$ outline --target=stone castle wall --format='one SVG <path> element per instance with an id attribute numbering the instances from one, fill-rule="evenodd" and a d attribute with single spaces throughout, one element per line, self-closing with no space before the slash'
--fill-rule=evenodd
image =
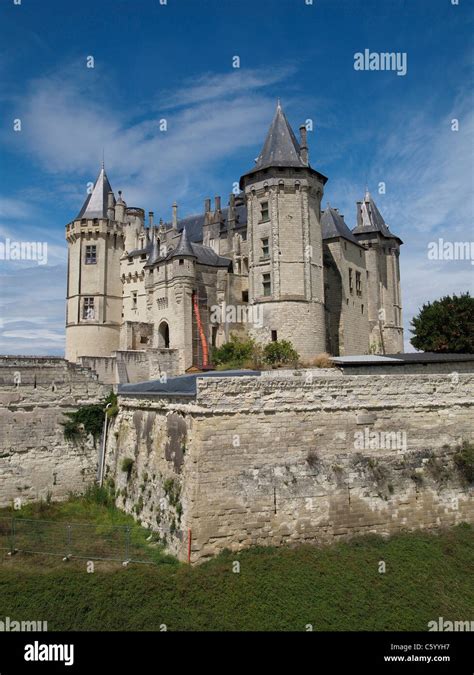
<path id="1" fill-rule="evenodd" d="M 474 374 L 470 373 L 411 375 L 346 375 L 337 370 L 264 373 L 261 377 L 200 379 L 196 398 L 120 396 L 120 412 L 108 440 L 108 476 L 116 481 L 117 505 L 136 515 L 145 524 L 162 533 L 171 549 L 185 560 L 189 529 L 192 534 L 192 561 L 203 560 L 226 548 L 237 550 L 248 546 L 327 542 L 369 532 L 386 535 L 399 531 L 440 527 L 474 519 L 472 491 L 454 458 L 462 441 L 473 441 Z M 134 461 L 130 474 L 122 470 L 124 457 Z"/>
<path id="2" fill-rule="evenodd" d="M 82 492 L 96 477 L 98 450 L 91 439 L 76 444 L 65 440 L 61 422 L 65 422 L 64 413 L 73 411 L 83 404 L 97 403 L 107 394 L 110 388 L 100 384 L 95 373 L 59 358 L 37 357 L 13 357 L 0 357 L 0 506 L 11 505 L 13 500 L 20 498 L 23 503 L 45 499 L 49 494 L 53 500 L 67 497 L 69 492 Z"/>

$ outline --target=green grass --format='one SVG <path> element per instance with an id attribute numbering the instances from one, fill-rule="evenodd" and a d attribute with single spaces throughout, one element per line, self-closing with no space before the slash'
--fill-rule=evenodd
<path id="1" fill-rule="evenodd" d="M 117 558 L 122 561 L 125 557 L 126 526 L 130 531 L 128 552 L 133 559 L 156 563 L 178 564 L 175 559 L 164 553 L 157 536 L 139 525 L 131 516 L 116 508 L 108 490 L 94 485 L 81 497 L 72 495 L 66 502 L 55 502 L 43 501 L 25 505 L 20 510 L 0 509 L 0 520 L 14 516 L 17 522 L 15 546 L 20 549 L 48 552 L 64 555 L 67 551 L 66 538 L 66 524 L 72 524 L 71 546 L 72 552 L 91 558 Z M 0 547 L 9 545 L 0 527 Z M 152 533 L 152 542 L 147 540 Z"/>
<path id="2" fill-rule="evenodd" d="M 49 630 L 159 630 L 162 623 L 170 630 L 289 630 L 304 631 L 307 624 L 312 624 L 314 630 L 427 630 L 428 622 L 441 616 L 448 620 L 471 620 L 474 603 L 474 589 L 472 584 L 474 541 L 472 526 L 461 525 L 437 534 L 421 533 L 404 534 L 385 540 L 373 536 L 327 547 L 303 546 L 297 548 L 251 549 L 238 554 L 225 552 L 213 560 L 192 568 L 184 564 L 148 565 L 133 564 L 127 567 L 110 563 L 97 563 L 94 574 L 86 573 L 86 560 L 63 563 L 60 559 L 19 554 L 0 563 L 0 614 L 16 620 L 47 620 Z M 59 520 L 86 517 L 99 521 L 112 517 L 102 510 L 115 510 L 96 504 L 79 504 L 72 501 L 62 505 L 49 505 Z M 378 572 L 380 560 L 386 562 L 386 574 Z M 116 511 L 113 517 L 124 523 L 126 516 Z M 232 571 L 235 560 L 240 561 L 240 574 Z"/>

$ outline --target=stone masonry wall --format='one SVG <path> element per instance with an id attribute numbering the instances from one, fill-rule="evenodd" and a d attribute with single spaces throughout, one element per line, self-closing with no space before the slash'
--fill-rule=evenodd
<path id="1" fill-rule="evenodd" d="M 248 546 L 327 542 L 367 532 L 388 535 L 397 531 L 439 527 L 474 520 L 472 490 L 454 458 L 462 441 L 474 441 L 473 414 L 474 377 L 473 373 L 412 375 L 349 376 L 337 371 L 306 370 L 258 377 L 199 379 L 197 399 L 120 397 L 120 410 L 108 446 L 108 469 L 121 491 L 117 503 L 133 513 L 138 503 L 141 521 L 166 536 L 168 545 L 184 560 L 187 553 L 187 531 L 192 531 L 192 561 L 201 561 L 226 548 L 238 550 Z M 120 464 L 131 452 L 134 463 L 130 476 L 120 469 Z"/>
<path id="2" fill-rule="evenodd" d="M 82 492 L 96 477 L 98 450 L 90 437 L 83 443 L 66 442 L 61 424 L 65 419 L 63 413 L 76 410 L 80 404 L 98 403 L 111 388 L 99 384 L 96 375 L 87 369 L 79 367 L 59 358 L 35 357 L 13 357 L 0 357 L 0 507 L 9 505 L 18 497 L 24 502 L 36 501 L 41 498 L 45 499 L 50 494 L 52 499 L 63 499 L 71 492 Z"/>

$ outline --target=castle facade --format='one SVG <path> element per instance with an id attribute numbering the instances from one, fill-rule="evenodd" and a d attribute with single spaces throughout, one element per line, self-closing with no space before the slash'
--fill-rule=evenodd
<path id="1" fill-rule="evenodd" d="M 120 352 L 140 352 L 162 363 L 173 363 L 173 375 L 194 368 L 212 367 L 212 347 L 225 343 L 231 334 L 250 335 L 262 343 L 281 339 L 290 340 L 304 362 L 326 351 L 333 355 L 403 352 L 403 338 L 399 259 L 401 239 L 390 231 L 368 190 L 357 206 L 357 226 L 351 231 L 336 207 L 320 208 L 327 178 L 310 165 L 305 126 L 300 127 L 299 143 L 279 103 L 263 147 L 252 169 L 240 177 L 240 194 L 232 194 L 224 208 L 219 197 L 205 200 L 204 213 L 180 219 L 174 203 L 172 222 L 155 221 L 151 211 L 146 224 L 143 209 L 127 206 L 120 191 L 115 197 L 104 166 L 77 217 L 66 226 L 68 265 L 66 336 L 66 359 L 75 362 L 90 358 L 109 358 Z"/>

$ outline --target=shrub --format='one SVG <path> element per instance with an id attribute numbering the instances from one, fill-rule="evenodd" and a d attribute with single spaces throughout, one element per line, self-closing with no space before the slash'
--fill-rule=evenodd
<path id="1" fill-rule="evenodd" d="M 271 365 L 279 365 L 292 364 L 296 366 L 299 359 L 299 355 L 293 347 L 292 343 L 285 340 L 275 341 L 268 344 L 264 347 L 263 353 L 265 362 Z"/>
<path id="2" fill-rule="evenodd" d="M 252 359 L 255 347 L 254 341 L 250 338 L 244 340 L 232 334 L 229 341 L 225 343 L 219 348 L 214 348 L 212 352 L 212 360 L 218 369 L 238 369 L 243 367 L 244 363 Z"/>
<path id="3" fill-rule="evenodd" d="M 128 457 L 126 457 L 122 460 L 121 469 L 122 471 L 127 473 L 127 476 L 130 477 L 134 462 L 134 460 Z"/>
<path id="4" fill-rule="evenodd" d="M 324 352 L 317 355 L 311 362 L 311 367 L 322 368 L 332 368 L 336 367 L 335 363 L 331 360 L 331 356 L 328 353 Z"/>
<path id="5" fill-rule="evenodd" d="M 457 448 L 457 452 L 454 456 L 454 462 L 456 466 L 466 483 L 470 484 L 474 482 L 474 443 L 471 443 L 464 441 L 461 446 Z"/>
<path id="6" fill-rule="evenodd" d="M 104 404 L 104 409 L 106 409 L 106 414 L 109 419 L 113 419 L 117 415 L 119 410 L 118 403 L 118 398 L 116 393 L 112 392 L 105 398 Z M 110 408 L 105 407 L 110 403 Z"/>

